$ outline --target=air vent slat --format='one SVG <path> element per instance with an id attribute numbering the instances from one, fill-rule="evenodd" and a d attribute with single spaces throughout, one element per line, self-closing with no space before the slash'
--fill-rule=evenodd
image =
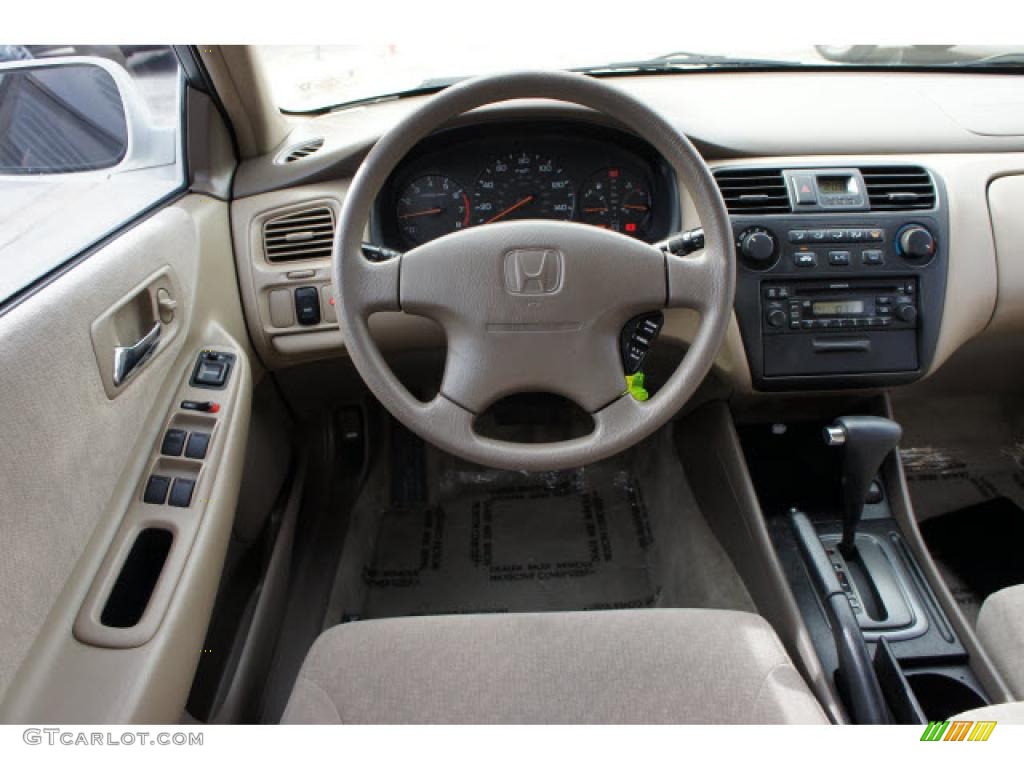
<path id="1" fill-rule="evenodd" d="M 936 203 L 936 192 L 934 184 L 928 172 L 923 168 L 915 166 L 880 166 L 860 168 L 864 181 L 872 210 L 892 211 L 909 210 L 925 210 L 933 208 Z"/>
<path id="2" fill-rule="evenodd" d="M 291 148 L 278 157 L 277 162 L 286 164 L 301 160 L 311 155 L 321 149 L 324 144 L 324 138 L 317 138 Z"/>
<path id="3" fill-rule="evenodd" d="M 325 205 L 311 208 L 272 218 L 264 223 L 263 232 L 263 243 L 265 256 L 269 262 L 280 262 L 329 257 L 332 252 L 335 227 L 334 211 Z"/>
<path id="4" fill-rule="evenodd" d="M 715 172 L 715 178 L 730 213 L 752 214 L 765 213 L 785 213 L 791 211 L 789 198 L 781 170 L 773 169 L 723 169 Z"/>

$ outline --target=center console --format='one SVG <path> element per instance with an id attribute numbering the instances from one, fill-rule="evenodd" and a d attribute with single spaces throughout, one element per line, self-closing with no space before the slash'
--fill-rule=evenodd
<path id="1" fill-rule="evenodd" d="M 736 311 L 755 388 L 764 391 L 894 385 L 916 380 L 928 369 L 937 343 L 946 288 L 948 225 L 941 182 L 931 172 L 917 166 L 879 166 L 859 168 L 720 168 L 715 175 L 730 212 L 738 257 Z"/>

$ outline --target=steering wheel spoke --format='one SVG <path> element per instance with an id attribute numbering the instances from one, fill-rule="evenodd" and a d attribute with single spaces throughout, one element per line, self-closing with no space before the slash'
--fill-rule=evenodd
<path id="1" fill-rule="evenodd" d="M 720 305 L 732 282 L 729 262 L 722 250 L 705 244 L 705 247 L 685 256 L 666 254 L 667 296 L 666 306 L 670 308 L 691 308 L 703 313 Z"/>

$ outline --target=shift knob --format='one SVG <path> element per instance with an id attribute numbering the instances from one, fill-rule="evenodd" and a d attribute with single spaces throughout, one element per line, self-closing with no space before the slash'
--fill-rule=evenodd
<path id="1" fill-rule="evenodd" d="M 855 534 L 863 513 L 864 503 L 872 481 L 884 460 L 897 446 L 902 435 L 900 424 L 886 418 L 870 416 L 843 416 L 824 429 L 826 444 L 843 447 L 842 487 L 843 503 L 843 533 L 840 549 L 844 556 L 852 556 L 855 550 Z"/>

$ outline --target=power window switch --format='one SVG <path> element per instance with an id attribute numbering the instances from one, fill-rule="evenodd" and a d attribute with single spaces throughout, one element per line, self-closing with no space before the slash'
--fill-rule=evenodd
<path id="1" fill-rule="evenodd" d="M 185 452 L 186 458 L 203 460 L 206 456 L 210 439 L 210 433 L 199 433 L 195 432 L 190 435 Z"/>
<path id="2" fill-rule="evenodd" d="M 187 434 L 186 430 L 178 429 L 168 429 L 164 436 L 160 449 L 160 453 L 167 456 L 180 456 L 184 447 Z"/>
<path id="3" fill-rule="evenodd" d="M 165 476 L 151 475 L 148 479 L 144 494 L 144 502 L 148 504 L 161 505 L 165 503 L 170 485 L 171 479 Z"/>
<path id="4" fill-rule="evenodd" d="M 319 299 L 319 290 L 315 287 L 300 287 L 294 291 L 294 303 L 299 325 L 318 325 L 321 321 L 321 309 Z"/>
<path id="5" fill-rule="evenodd" d="M 193 479 L 181 478 L 174 478 L 168 502 L 170 506 L 179 507 L 187 507 L 190 505 L 195 483 Z"/>

